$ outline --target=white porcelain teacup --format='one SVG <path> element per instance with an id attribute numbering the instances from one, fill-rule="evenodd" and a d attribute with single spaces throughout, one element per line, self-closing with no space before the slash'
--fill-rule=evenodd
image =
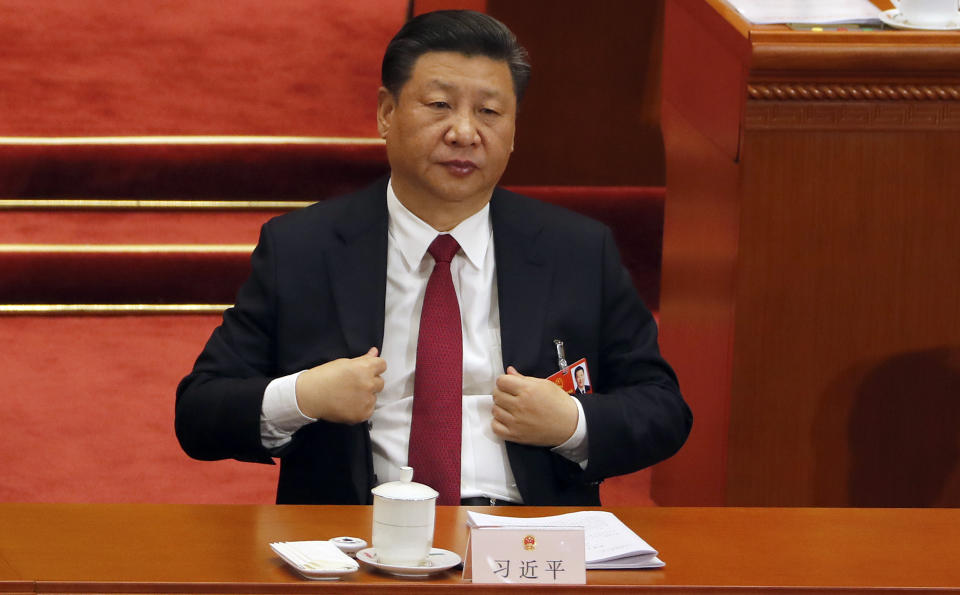
<path id="1" fill-rule="evenodd" d="M 905 21 L 913 25 L 935 27 L 939 25 L 950 25 L 960 21 L 960 7 L 957 0 L 891 0 Z"/>
<path id="2" fill-rule="evenodd" d="M 372 542 L 379 562 L 388 565 L 413 567 L 425 564 L 431 550 L 434 534 L 436 491 L 428 486 L 413 482 L 413 468 L 401 467 L 401 480 L 379 485 L 372 490 L 374 496 L 373 513 Z"/>

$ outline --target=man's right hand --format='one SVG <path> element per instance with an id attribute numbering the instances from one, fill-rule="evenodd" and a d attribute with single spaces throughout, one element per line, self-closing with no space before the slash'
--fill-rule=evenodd
<path id="1" fill-rule="evenodd" d="M 377 347 L 372 347 L 365 355 L 350 359 L 344 358 L 331 361 L 303 372 L 296 380 L 296 393 L 297 403 L 302 413 L 310 417 L 336 423 L 355 424 L 369 419 L 374 410 L 377 393 L 383 389 L 385 383 L 381 377 L 387 366 L 386 361 L 378 355 Z"/>

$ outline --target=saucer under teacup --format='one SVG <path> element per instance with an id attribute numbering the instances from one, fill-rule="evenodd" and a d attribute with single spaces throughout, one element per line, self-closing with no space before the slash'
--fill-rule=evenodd
<path id="1" fill-rule="evenodd" d="M 899 10 L 894 8 L 880 12 L 879 18 L 884 24 L 894 28 L 910 30 L 939 31 L 949 31 L 960 30 L 960 16 L 942 23 L 914 23 L 908 20 L 901 14 Z"/>
<path id="2" fill-rule="evenodd" d="M 370 547 L 357 552 L 356 559 L 362 563 L 387 573 L 403 577 L 420 577 L 442 572 L 460 564 L 462 561 L 459 555 L 448 550 L 437 548 L 431 548 L 427 561 L 423 564 L 414 566 L 387 564 L 380 562 L 377 555 L 376 548 Z"/>

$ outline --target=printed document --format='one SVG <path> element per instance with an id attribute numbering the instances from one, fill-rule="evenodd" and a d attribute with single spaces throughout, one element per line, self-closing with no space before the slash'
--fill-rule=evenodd
<path id="1" fill-rule="evenodd" d="M 868 0 L 725 0 L 748 20 L 755 24 L 775 24 L 786 23 L 809 24 L 830 24 L 861 23 L 880 24 L 879 15 L 881 11 Z"/>

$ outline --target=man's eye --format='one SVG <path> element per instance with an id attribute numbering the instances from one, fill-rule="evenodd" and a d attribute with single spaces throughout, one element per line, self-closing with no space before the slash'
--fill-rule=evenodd
<path id="1" fill-rule="evenodd" d="M 491 108 L 482 108 L 481 107 L 480 112 L 485 115 L 499 115 L 499 112 Z"/>
<path id="2" fill-rule="evenodd" d="M 449 107 L 448 103 L 444 101 L 434 101 L 429 104 L 431 107 L 439 109 L 445 109 Z"/>

